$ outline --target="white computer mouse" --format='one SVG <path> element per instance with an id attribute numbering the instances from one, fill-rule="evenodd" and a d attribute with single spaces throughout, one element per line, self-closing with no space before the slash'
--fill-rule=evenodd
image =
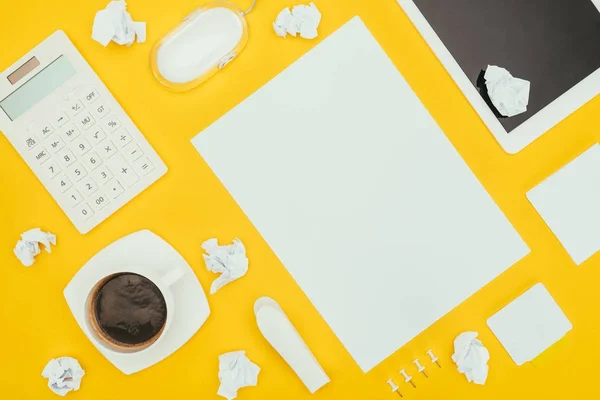
<path id="1" fill-rule="evenodd" d="M 219 1 L 202 6 L 187 17 L 176 27 L 159 40 L 152 50 L 151 57 L 151 67 L 156 78 L 163 84 L 173 90 L 184 91 L 194 88 L 212 76 L 235 58 L 244 48 L 248 39 L 248 25 L 245 17 L 245 13 L 234 5 Z"/>

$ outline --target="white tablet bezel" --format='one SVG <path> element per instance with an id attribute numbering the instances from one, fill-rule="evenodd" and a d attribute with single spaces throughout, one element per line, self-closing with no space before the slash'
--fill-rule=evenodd
<path id="1" fill-rule="evenodd" d="M 502 148 L 509 154 L 516 154 L 593 98 L 600 92 L 600 69 L 598 69 L 537 113 L 515 129 L 508 133 L 457 62 L 416 5 L 413 0 L 397 0 L 400 5 L 425 40 L 489 129 Z M 536 81 L 532 78 L 528 79 L 532 81 L 532 90 L 535 90 Z M 591 0 L 598 7 L 598 1 Z"/>

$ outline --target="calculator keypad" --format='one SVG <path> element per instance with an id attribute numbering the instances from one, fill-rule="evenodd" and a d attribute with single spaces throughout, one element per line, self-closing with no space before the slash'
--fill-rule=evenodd
<path id="1" fill-rule="evenodd" d="M 77 87 L 69 96 L 62 99 L 63 105 L 47 120 L 35 121 L 28 126 L 27 134 L 23 135 L 22 146 L 41 166 L 46 176 L 65 199 L 66 204 L 71 208 L 70 214 L 81 221 L 88 220 L 109 204 L 122 196 L 144 176 L 150 173 L 154 168 L 152 161 L 144 154 L 144 150 L 123 125 L 111 108 L 110 99 L 103 99 L 96 90 Z"/>

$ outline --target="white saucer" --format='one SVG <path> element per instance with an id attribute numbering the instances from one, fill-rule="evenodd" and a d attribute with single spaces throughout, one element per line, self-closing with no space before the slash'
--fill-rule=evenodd
<path id="1" fill-rule="evenodd" d="M 158 236 L 148 230 L 144 230 L 129 235 L 111 244 L 96 254 L 79 270 L 64 290 L 64 295 L 73 315 L 86 335 L 104 356 L 116 367 L 127 375 L 138 372 L 155 364 L 172 354 L 182 346 L 199 330 L 210 314 L 207 297 L 192 269 L 176 250 Z M 96 342 L 88 328 L 85 319 L 85 305 L 88 294 L 94 285 L 104 276 L 123 271 L 132 265 L 148 269 L 152 272 L 163 275 L 173 269 L 179 268 L 185 271 L 184 276 L 171 286 L 176 308 L 172 324 L 161 340 L 154 345 L 138 353 L 122 354 L 109 351 Z"/>

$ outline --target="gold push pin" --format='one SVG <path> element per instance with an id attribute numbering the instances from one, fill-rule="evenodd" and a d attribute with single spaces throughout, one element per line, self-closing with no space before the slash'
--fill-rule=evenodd
<path id="1" fill-rule="evenodd" d="M 399 387 L 391 380 L 393 379 L 389 379 L 386 383 L 391 387 L 392 391 L 396 393 L 402 398 L 403 398 L 403 396 L 399 391 Z"/>
<path id="2" fill-rule="evenodd" d="M 432 362 L 436 363 L 439 368 L 441 368 L 441 366 L 438 361 L 438 357 L 436 356 L 435 355 L 432 350 L 429 350 L 425 353 L 431 358 L 431 362 Z"/>
<path id="3" fill-rule="evenodd" d="M 405 382 L 408 383 L 409 383 L 414 387 L 412 388 L 416 388 L 416 386 L 412 380 L 413 379 L 412 376 L 411 376 L 406 373 L 404 369 L 403 369 L 398 372 L 405 378 Z"/>
<path id="4" fill-rule="evenodd" d="M 425 371 L 425 367 L 422 365 L 420 363 L 418 359 L 415 359 L 413 362 L 416 366 L 418 370 L 418 372 L 423 374 L 427 379 L 429 377 Z"/>

